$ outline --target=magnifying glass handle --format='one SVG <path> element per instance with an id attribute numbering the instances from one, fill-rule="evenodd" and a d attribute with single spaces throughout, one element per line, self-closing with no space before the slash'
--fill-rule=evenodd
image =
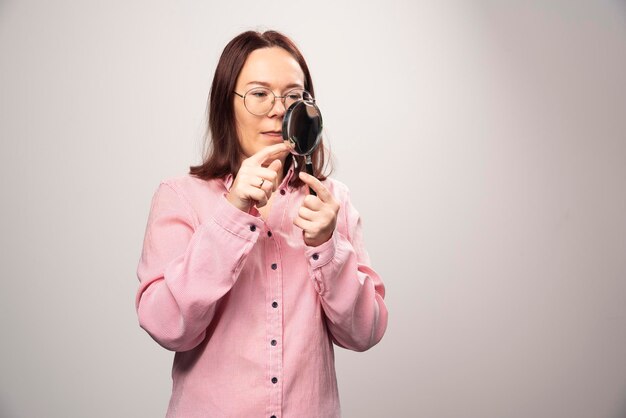
<path id="1" fill-rule="evenodd" d="M 306 171 L 309 175 L 313 176 L 313 167 L 310 155 L 307 155 L 306 158 Z M 317 196 L 316 192 L 310 187 L 309 188 L 309 193 L 314 196 Z"/>

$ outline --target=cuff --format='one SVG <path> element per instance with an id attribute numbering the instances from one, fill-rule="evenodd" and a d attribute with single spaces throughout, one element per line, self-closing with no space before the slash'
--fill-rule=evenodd
<path id="1" fill-rule="evenodd" d="M 312 269 L 314 270 L 323 266 L 327 264 L 334 258 L 336 250 L 336 239 L 338 232 L 334 231 L 330 239 L 324 243 L 316 247 L 305 246 L 305 254 L 307 258 Z"/>
<path id="2" fill-rule="evenodd" d="M 263 228 L 263 222 L 261 218 L 242 211 L 235 207 L 226 198 L 223 194 L 218 200 L 217 204 L 213 213 L 212 217 L 216 224 L 235 235 L 250 241 L 256 241 Z"/>

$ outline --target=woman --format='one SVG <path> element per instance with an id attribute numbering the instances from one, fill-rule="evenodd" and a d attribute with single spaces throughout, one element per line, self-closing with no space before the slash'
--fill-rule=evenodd
<path id="1" fill-rule="evenodd" d="M 173 367 L 173 391 L 167 417 L 315 417 L 340 417 L 340 410 L 334 364 L 333 343 L 356 352 L 369 349 L 383 337 L 387 322 L 383 283 L 371 266 L 362 242 L 359 215 L 350 203 L 347 187 L 322 175 L 325 157 L 323 147 L 319 147 L 313 156 L 316 178 L 301 171 L 304 161 L 291 155 L 280 134 L 284 111 L 293 101 L 314 91 L 306 61 L 291 40 L 275 31 L 249 32 L 237 36 L 225 47 L 218 64 L 211 89 L 208 115 L 211 147 L 203 165 L 192 167 L 189 175 L 161 182 L 153 198 L 137 274 L 141 284 L 135 300 L 140 324 L 161 346 L 176 352 Z M 310 186 L 318 196 L 308 193 Z"/>

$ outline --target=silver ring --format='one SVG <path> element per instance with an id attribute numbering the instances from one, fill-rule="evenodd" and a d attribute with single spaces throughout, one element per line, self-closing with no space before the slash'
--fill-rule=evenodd
<path id="1" fill-rule="evenodd" d="M 261 178 L 261 182 L 259 186 L 258 187 L 258 188 L 262 188 L 263 185 L 265 181 L 265 179 Z"/>

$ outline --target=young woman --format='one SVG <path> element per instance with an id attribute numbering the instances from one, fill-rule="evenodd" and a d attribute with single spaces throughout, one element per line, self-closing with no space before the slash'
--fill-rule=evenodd
<path id="1" fill-rule="evenodd" d="M 361 223 L 345 185 L 323 176 L 325 157 L 322 145 L 314 152 L 315 177 L 305 174 L 301 157 L 293 157 L 281 138 L 281 124 L 287 107 L 305 94 L 315 93 L 306 61 L 290 39 L 272 30 L 263 33 L 248 31 L 237 36 L 225 47 L 216 69 L 209 98 L 208 122 L 211 144 L 203 165 L 191 167 L 190 174 L 161 182 L 153 198 L 137 273 L 141 284 L 135 301 L 140 325 L 164 348 L 175 351 L 172 392 L 167 417 L 324 418 L 341 416 L 334 364 L 333 343 L 350 350 L 365 351 L 380 341 L 387 326 L 387 310 L 384 303 L 384 284 L 372 268 L 362 240 Z M 308 193 L 310 186 L 318 196 Z"/>

